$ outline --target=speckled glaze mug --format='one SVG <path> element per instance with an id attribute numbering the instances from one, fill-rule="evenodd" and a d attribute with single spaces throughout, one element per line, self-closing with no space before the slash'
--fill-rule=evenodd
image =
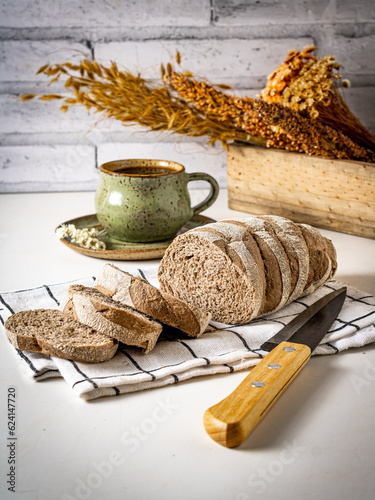
<path id="1" fill-rule="evenodd" d="M 125 159 L 106 163 L 100 166 L 100 184 L 95 196 L 95 203 L 97 216 L 100 223 L 106 230 L 110 238 L 121 241 L 138 242 L 152 242 L 169 240 L 175 236 L 184 224 L 197 214 L 211 206 L 217 198 L 219 191 L 219 186 L 215 179 L 206 173 L 187 173 L 181 164 L 167 160 Z M 211 188 L 208 196 L 200 203 L 192 208 L 187 186 L 189 181 L 203 180 L 208 182 Z"/>

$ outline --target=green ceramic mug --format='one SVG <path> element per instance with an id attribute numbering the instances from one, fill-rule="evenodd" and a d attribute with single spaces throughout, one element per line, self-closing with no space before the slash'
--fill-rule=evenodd
<path id="1" fill-rule="evenodd" d="M 187 173 L 181 164 L 164 160 L 129 159 L 109 162 L 100 166 L 100 184 L 95 196 L 95 203 L 97 216 L 100 223 L 106 230 L 110 238 L 121 241 L 138 242 L 154 242 L 172 239 L 176 235 L 183 225 L 195 215 L 211 206 L 218 197 L 219 187 L 215 179 L 206 173 Z M 200 203 L 192 208 L 187 186 L 189 181 L 203 180 L 208 182 L 211 188 L 208 196 Z"/>

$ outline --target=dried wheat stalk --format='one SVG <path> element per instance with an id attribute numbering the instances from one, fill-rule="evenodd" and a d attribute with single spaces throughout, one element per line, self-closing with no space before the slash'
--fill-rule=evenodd
<path id="1" fill-rule="evenodd" d="M 286 135 L 280 130 L 275 127 L 271 128 L 264 123 L 254 107 L 254 99 L 249 97 L 241 98 L 229 95 L 205 81 L 194 79 L 189 75 L 170 70 L 163 78 L 180 97 L 191 103 L 208 118 L 209 117 L 218 120 L 235 129 L 244 131 L 249 134 L 253 139 L 254 144 L 270 147 L 276 147 L 284 149 L 295 150 Z"/>

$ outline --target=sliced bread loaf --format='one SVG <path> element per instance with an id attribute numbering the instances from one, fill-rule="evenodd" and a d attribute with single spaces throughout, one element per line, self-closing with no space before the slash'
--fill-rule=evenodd
<path id="1" fill-rule="evenodd" d="M 162 292 L 141 278 L 135 277 L 111 264 L 106 264 L 102 269 L 95 282 L 96 288 L 116 301 L 133 308 L 165 324 L 179 329 L 185 333 L 193 337 L 198 337 L 206 330 L 212 315 L 194 304 L 189 304 L 166 292 Z"/>
<path id="2" fill-rule="evenodd" d="M 335 250 L 331 242 L 322 236 L 314 227 L 296 223 L 284 218 L 275 216 L 254 217 L 230 219 L 191 230 L 177 237 L 168 248 L 159 266 L 158 276 L 162 292 L 167 292 L 187 302 L 211 312 L 214 320 L 232 324 L 245 323 L 256 317 L 276 311 L 293 300 L 316 289 L 332 277 L 336 269 L 336 261 Z"/>
<path id="3" fill-rule="evenodd" d="M 142 348 L 143 352 L 147 353 L 151 351 L 155 345 L 159 337 L 162 330 L 162 325 L 148 316 L 130 307 L 112 299 L 94 288 L 79 285 L 70 286 L 68 295 L 62 303 L 61 308 L 64 313 L 72 315 L 81 322 L 94 328 L 105 335 L 118 340 L 128 345 Z"/>
<path id="4" fill-rule="evenodd" d="M 117 351 L 118 343 L 94 329 L 66 315 L 59 310 L 49 309 L 38 309 L 18 312 L 8 318 L 5 323 L 4 328 L 8 338 L 14 347 L 19 349 L 47 353 L 63 358 L 81 362 L 101 362 L 111 359 Z"/>

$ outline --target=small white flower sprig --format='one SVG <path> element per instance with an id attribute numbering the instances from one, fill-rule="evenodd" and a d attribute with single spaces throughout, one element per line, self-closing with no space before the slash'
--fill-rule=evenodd
<path id="1" fill-rule="evenodd" d="M 97 250 L 106 250 L 106 244 L 98 238 L 100 232 L 95 228 L 84 228 L 80 229 L 76 228 L 74 224 L 63 224 L 57 228 L 55 232 L 59 239 L 67 239 L 71 242 L 82 247 Z"/>

